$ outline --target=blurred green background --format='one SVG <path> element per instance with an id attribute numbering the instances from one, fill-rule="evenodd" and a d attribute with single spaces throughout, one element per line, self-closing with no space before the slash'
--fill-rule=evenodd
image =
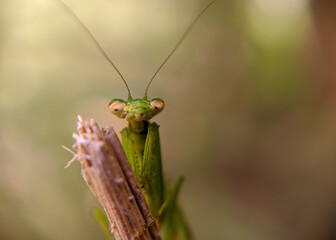
<path id="1" fill-rule="evenodd" d="M 329 0 L 306 1 L 302 0 L 223 0 L 215 3 L 200 20 L 183 44 L 158 75 L 149 91 L 149 97 L 160 97 L 165 100 L 166 109 L 154 119 L 160 126 L 165 173 L 174 182 L 180 174 L 187 177 L 180 199 L 197 239 L 262 240 L 336 240 L 336 163 L 336 84 L 336 12 L 335 1 Z M 107 105 L 112 98 L 127 98 L 127 92 L 119 77 L 74 21 L 53 0 L 0 0 L 0 240 L 17 239 L 106 239 L 90 215 L 90 209 L 98 204 L 82 179 L 78 162 L 65 171 L 64 166 L 72 156 L 60 147 L 73 145 L 71 135 L 76 129 L 76 115 L 94 118 L 100 126 L 112 125 L 118 132 L 127 124 L 109 113 Z M 101 43 L 127 80 L 134 97 L 142 97 L 148 80 L 198 13 L 207 5 L 209 1 L 93 0 L 65 0 L 68 4 Z"/>

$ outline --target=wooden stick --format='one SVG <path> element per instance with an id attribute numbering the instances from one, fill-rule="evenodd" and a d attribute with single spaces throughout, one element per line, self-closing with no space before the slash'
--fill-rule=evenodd
<path id="1" fill-rule="evenodd" d="M 111 230 L 117 240 L 128 240 L 132 239 L 149 240 L 161 240 L 160 236 L 144 197 L 141 192 L 141 189 L 137 181 L 118 138 L 112 127 L 101 130 L 92 118 L 84 122 L 79 115 L 77 128 L 78 134 L 74 133 L 73 137 L 76 141 L 74 147 L 77 151 L 74 157 L 67 166 L 75 160 L 79 160 L 82 166 L 82 174 L 84 179 L 103 207 L 109 220 Z"/>

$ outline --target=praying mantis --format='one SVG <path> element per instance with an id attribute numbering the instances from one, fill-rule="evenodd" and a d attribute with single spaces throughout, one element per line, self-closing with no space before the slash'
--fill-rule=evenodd
<path id="1" fill-rule="evenodd" d="M 172 188 L 164 177 L 162 167 L 161 151 L 159 131 L 159 124 L 149 121 L 164 109 L 164 101 L 160 98 L 155 98 L 149 99 L 147 93 L 152 82 L 158 73 L 184 40 L 194 25 L 203 14 L 214 2 L 209 3 L 194 20 L 183 34 L 173 49 L 159 67 L 150 80 L 145 90 L 143 98 L 138 98 L 134 99 L 131 94 L 128 84 L 116 66 L 104 50 L 100 44 L 87 28 L 66 4 L 60 0 L 57 0 L 68 14 L 79 24 L 93 42 L 96 47 L 117 72 L 124 84 L 127 90 L 128 96 L 127 100 L 116 98 L 111 100 L 108 107 L 112 114 L 129 122 L 127 126 L 121 131 L 122 145 L 139 184 L 146 199 L 148 205 L 159 226 L 160 232 L 164 240 L 181 239 L 189 240 L 193 238 L 186 220 L 177 202 L 179 192 L 183 182 L 183 177 L 179 178 Z"/>

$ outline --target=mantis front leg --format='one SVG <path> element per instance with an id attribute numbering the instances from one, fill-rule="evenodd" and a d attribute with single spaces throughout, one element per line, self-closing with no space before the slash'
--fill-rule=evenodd
<path id="1" fill-rule="evenodd" d="M 126 155 L 130 163 L 145 196 L 148 205 L 153 215 L 158 217 L 158 213 L 164 201 L 164 185 L 162 172 L 161 155 L 160 142 L 158 128 L 160 126 L 155 123 L 145 123 L 142 131 L 134 131 L 131 126 L 125 128 L 121 131 L 122 139 L 122 144 L 126 153 Z"/>
<path id="2" fill-rule="evenodd" d="M 150 209 L 151 209 L 153 216 L 159 219 L 159 226 L 163 239 L 167 240 L 172 239 L 183 239 L 187 240 L 192 239 L 190 230 L 186 221 L 177 203 L 178 195 L 184 179 L 180 177 L 172 189 L 170 188 L 168 183 L 163 179 L 159 131 L 158 132 L 159 126 L 155 122 L 149 124 L 145 130 L 147 132 L 142 155 L 137 149 L 142 149 L 136 144 L 141 144 L 142 140 L 141 136 L 144 136 L 144 132 L 133 133 L 130 127 L 122 129 L 122 143 L 128 158 L 140 184 Z"/>

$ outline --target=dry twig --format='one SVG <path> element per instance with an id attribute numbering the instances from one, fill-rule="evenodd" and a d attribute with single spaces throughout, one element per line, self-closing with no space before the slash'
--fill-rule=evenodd
<path id="1" fill-rule="evenodd" d="M 69 162 L 67 166 L 71 164 L 74 160 L 79 160 L 82 166 L 82 174 L 85 181 L 99 200 L 105 211 L 110 222 L 111 230 L 117 240 L 125 240 L 136 239 L 147 240 L 151 239 L 156 240 L 161 239 L 156 226 L 153 222 L 153 218 L 137 181 L 118 138 L 112 127 L 108 127 L 101 130 L 92 118 L 84 122 L 79 115 L 77 128 L 78 134 L 74 132 L 73 137 L 76 141 L 74 147 L 77 151 L 73 159 Z"/>

